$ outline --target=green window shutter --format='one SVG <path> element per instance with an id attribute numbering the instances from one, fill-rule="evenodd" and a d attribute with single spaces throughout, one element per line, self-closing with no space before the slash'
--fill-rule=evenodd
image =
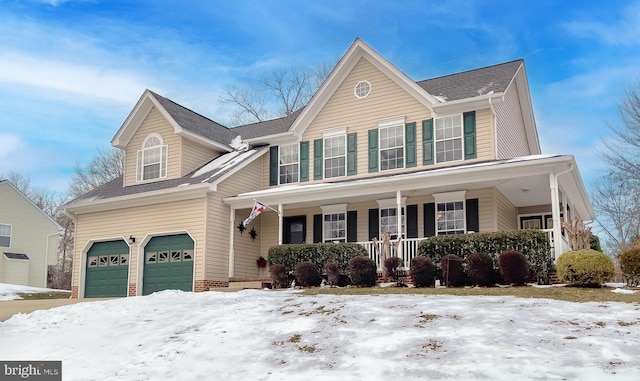
<path id="1" fill-rule="evenodd" d="M 319 243 L 323 241 L 323 215 L 321 214 L 316 214 L 314 215 L 313 216 L 313 243 Z"/>
<path id="2" fill-rule="evenodd" d="M 347 222 L 347 242 L 357 242 L 357 211 L 348 211 L 346 216 Z"/>
<path id="3" fill-rule="evenodd" d="M 469 159 L 473 159 L 477 157 L 476 144 L 476 140 L 475 111 L 471 112 L 463 113 L 464 136 L 464 140 L 465 160 Z"/>
<path id="4" fill-rule="evenodd" d="M 466 202 L 465 208 L 467 227 L 467 232 L 479 232 L 479 201 L 476 197 L 475 199 L 467 199 Z"/>
<path id="5" fill-rule="evenodd" d="M 412 122 L 405 124 L 406 153 L 406 167 L 415 167 L 417 159 L 416 144 L 416 122 Z"/>
<path id="6" fill-rule="evenodd" d="M 323 180 L 323 139 L 315 139 L 314 142 L 314 180 Z"/>
<path id="7" fill-rule="evenodd" d="M 368 131 L 368 172 L 378 172 L 378 129 L 372 129 Z"/>
<path id="8" fill-rule="evenodd" d="M 279 173 L 279 163 L 278 150 L 278 146 L 271 146 L 270 149 L 270 165 L 269 182 L 269 186 L 278 185 Z"/>
<path id="9" fill-rule="evenodd" d="M 434 163 L 434 152 L 433 129 L 433 119 L 422 120 L 422 124 L 423 132 L 422 130 L 423 142 L 423 165 L 429 165 Z"/>
<path id="10" fill-rule="evenodd" d="M 299 149 L 300 151 L 300 164 L 299 162 L 300 168 L 300 182 L 305 182 L 309 180 L 309 141 L 301 141 Z"/>
<path id="11" fill-rule="evenodd" d="M 436 222 L 435 203 L 428 203 L 423 205 L 423 219 L 424 233 L 424 237 L 430 237 L 436 235 Z"/>
<path id="12" fill-rule="evenodd" d="M 357 133 L 351 133 L 347 135 L 347 175 L 357 175 Z"/>

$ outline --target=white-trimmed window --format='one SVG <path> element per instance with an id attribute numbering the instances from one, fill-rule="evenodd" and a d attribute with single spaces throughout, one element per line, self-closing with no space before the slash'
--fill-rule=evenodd
<path id="1" fill-rule="evenodd" d="M 354 95 L 358 98 L 360 99 L 365 98 L 370 94 L 371 90 L 371 85 L 369 81 L 364 80 L 359 82 L 358 82 L 354 88 Z"/>
<path id="2" fill-rule="evenodd" d="M 137 152 L 137 181 L 143 181 L 161 178 L 165 178 L 167 175 L 167 145 L 165 145 L 161 136 L 157 134 L 151 134 L 145 138 L 142 147 L 142 149 Z"/>
<path id="3" fill-rule="evenodd" d="M 455 161 L 463 160 L 464 155 L 463 148 L 463 135 L 462 114 L 458 114 L 434 119 L 435 131 L 435 155 L 436 163 Z"/>
<path id="4" fill-rule="evenodd" d="M 379 237 L 382 237 L 388 230 L 391 234 L 391 238 L 395 239 L 398 235 L 397 199 L 393 199 L 377 200 L 379 208 L 379 226 L 380 228 Z M 401 198 L 401 230 L 403 235 L 406 236 L 406 215 L 405 211 L 406 201 L 406 197 Z"/>
<path id="5" fill-rule="evenodd" d="M 346 204 L 340 204 L 338 205 L 322 206 L 323 214 L 323 242 L 327 243 L 338 242 L 346 242 L 347 233 L 346 230 L 347 225 L 346 222 Z"/>
<path id="6" fill-rule="evenodd" d="M 12 226 L 7 224 L 0 224 L 0 247 L 10 247 L 11 245 L 11 240 Z"/>
<path id="7" fill-rule="evenodd" d="M 380 167 L 382 171 L 387 170 L 400 168 L 404 168 L 404 135 L 405 131 L 404 122 L 404 118 L 395 118 L 395 119 L 379 123 L 379 131 Z"/>
<path id="8" fill-rule="evenodd" d="M 346 134 L 339 134 L 341 135 L 325 136 L 323 144 L 324 148 L 324 177 L 325 179 L 329 178 L 342 177 L 346 175 Z"/>
<path id="9" fill-rule="evenodd" d="M 297 183 L 299 180 L 299 144 L 294 144 L 282 145 L 279 149 L 279 184 Z"/>
<path id="10" fill-rule="evenodd" d="M 466 194 L 466 191 L 456 191 L 458 192 L 453 192 L 434 194 L 436 205 L 436 235 L 462 234 L 466 232 L 465 198 Z"/>

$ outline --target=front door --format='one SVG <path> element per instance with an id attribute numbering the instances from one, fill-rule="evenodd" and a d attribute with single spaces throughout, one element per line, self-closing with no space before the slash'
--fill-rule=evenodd
<path id="1" fill-rule="evenodd" d="M 295 216 L 291 217 L 283 217 L 283 244 L 300 244 L 305 243 L 306 239 L 306 216 Z"/>

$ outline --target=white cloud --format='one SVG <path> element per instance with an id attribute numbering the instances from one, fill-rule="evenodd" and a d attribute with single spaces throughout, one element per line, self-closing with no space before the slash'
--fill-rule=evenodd
<path id="1" fill-rule="evenodd" d="M 620 10 L 620 15 L 614 22 L 596 21 L 587 20 L 573 21 L 563 24 L 564 29 L 579 37 L 597 40 L 612 46 L 624 46 L 640 44 L 640 2 L 632 5 Z"/>
<path id="2" fill-rule="evenodd" d="M 118 103 L 129 103 L 141 94 L 141 89 L 145 88 L 144 81 L 137 78 L 133 74 L 115 70 L 73 64 L 60 61 L 44 59 L 40 57 L 32 56 L 17 52 L 1 52 L 0 57 L 0 82 L 7 82 L 55 90 L 91 98 L 97 98 Z"/>
<path id="3" fill-rule="evenodd" d="M 12 162 L 14 153 L 19 150 L 22 145 L 21 139 L 19 135 L 7 133 L 0 133 L 0 163 Z M 0 173 L 4 172 L 1 163 L 0 165 Z"/>

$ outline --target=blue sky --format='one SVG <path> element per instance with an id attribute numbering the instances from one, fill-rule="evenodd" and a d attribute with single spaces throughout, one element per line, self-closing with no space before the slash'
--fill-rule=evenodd
<path id="1" fill-rule="evenodd" d="M 607 124 L 617 124 L 616 104 L 624 87 L 640 79 L 640 1 L 521 2 L 517 1 L 370 1 L 360 0 L 288 1 L 258 0 L 254 1 L 192 0 L 183 2 L 150 0 L 122 1 L 26 0 L 14 1 L 0 0 L 0 174 L 14 171 L 30 176 L 34 184 L 64 192 L 76 164 L 85 165 L 100 147 L 106 148 L 146 87 L 226 125 L 231 110 L 217 101 L 224 85 L 251 86 L 261 75 L 281 66 L 311 67 L 337 60 L 358 36 L 416 81 L 521 58 L 525 61 L 543 153 L 575 154 L 587 187 L 604 166 L 594 154 L 608 134 Z"/>

